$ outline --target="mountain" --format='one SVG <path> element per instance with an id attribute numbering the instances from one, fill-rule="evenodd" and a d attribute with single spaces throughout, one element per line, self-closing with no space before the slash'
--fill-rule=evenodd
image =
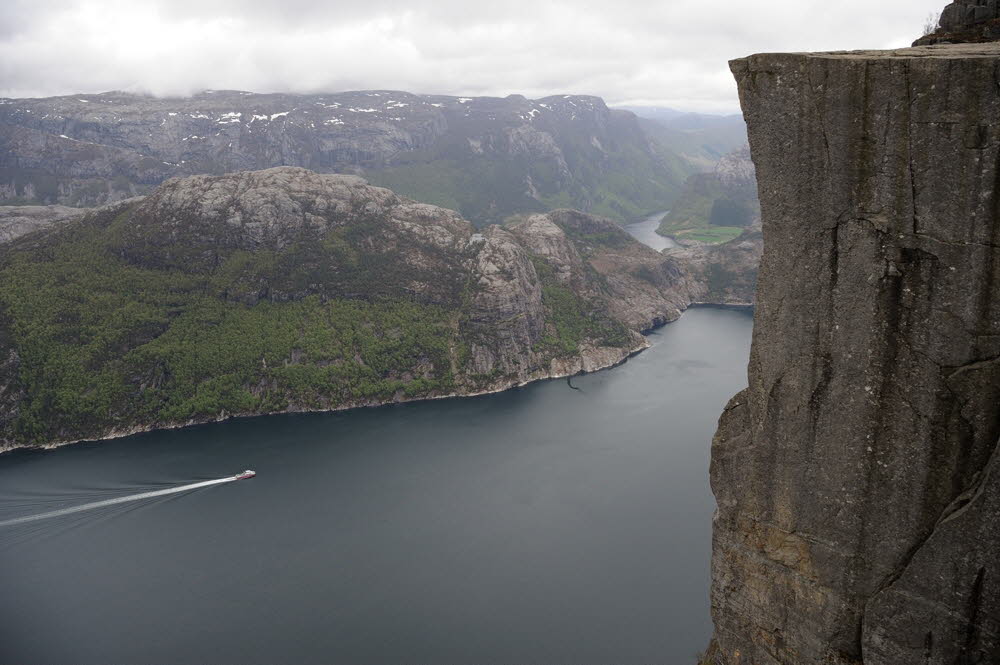
<path id="1" fill-rule="evenodd" d="M 724 156 L 710 173 L 701 173 L 690 176 L 669 213 L 663 219 L 657 232 L 672 237 L 683 245 L 714 244 L 734 239 L 759 219 L 760 212 L 754 166 L 748 146 L 744 146 Z"/>
<path id="2" fill-rule="evenodd" d="M 142 194 L 171 177 L 195 174 L 217 174 L 287 165 L 304 167 L 318 172 L 358 174 L 416 200 L 454 209 L 477 224 L 501 221 L 512 214 L 570 207 L 624 221 L 670 206 L 685 178 L 699 167 L 650 133 L 633 113 L 609 109 L 599 97 L 564 95 L 532 100 L 514 94 L 506 98 L 430 96 L 393 91 L 370 91 L 312 95 L 268 94 L 213 90 L 187 98 L 156 98 L 119 92 L 34 99 L 0 99 L 0 202 L 8 204 L 56 204 L 90 207 Z"/>
<path id="3" fill-rule="evenodd" d="M 1000 146 L 998 142 L 1000 43 L 939 45 L 887 51 L 764 54 L 733 61 L 757 165 L 767 249 L 760 268 L 748 386 L 725 406 L 712 447 L 711 482 L 718 508 L 713 518 L 712 609 L 715 641 L 707 661 L 715 665 L 766 663 L 770 665 L 946 665 L 1000 663 L 1000 297 Z M 982 2 L 954 4 L 986 13 L 997 4 Z"/>
<path id="4" fill-rule="evenodd" d="M 639 332 L 676 318 L 689 301 L 690 282 L 675 260 L 638 243 L 612 221 L 568 210 L 522 216 L 479 232 L 455 212 L 408 199 L 349 175 L 318 174 L 301 168 L 283 167 L 261 171 L 170 179 L 146 197 L 115 203 L 50 224 L 0 245 L 0 449 L 100 438 L 244 415 L 343 408 L 499 390 L 541 378 L 567 375 L 614 365 L 648 344 Z"/>
<path id="5" fill-rule="evenodd" d="M 647 106 L 623 106 L 618 108 L 630 111 L 640 118 L 640 123 L 644 130 L 657 141 L 698 166 L 700 171 L 709 171 L 721 157 L 747 144 L 746 125 L 741 114 L 718 115 L 682 112 L 671 108 Z"/>

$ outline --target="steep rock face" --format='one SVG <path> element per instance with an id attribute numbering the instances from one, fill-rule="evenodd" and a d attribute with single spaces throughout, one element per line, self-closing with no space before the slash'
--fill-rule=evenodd
<path id="1" fill-rule="evenodd" d="M 609 109 L 599 97 L 560 95 L 531 101 L 517 94 L 502 98 L 417 95 L 396 91 L 365 91 L 313 95 L 261 94 L 218 90 L 187 98 L 161 99 L 117 92 L 38 99 L 0 99 L 0 202 L 96 205 L 146 192 L 169 177 L 203 173 L 216 174 L 289 165 L 321 172 L 355 173 L 418 200 L 455 209 L 476 223 L 497 222 L 516 212 L 548 210 L 563 205 L 624 219 L 665 207 L 695 165 L 644 131 L 632 113 Z"/>
<path id="2" fill-rule="evenodd" d="M 759 55 L 733 62 L 760 184 L 765 249 L 761 267 L 748 389 L 728 404 L 712 446 L 712 484 L 719 506 L 714 524 L 712 598 L 717 664 L 874 665 L 1000 663 L 1000 478 L 996 469 L 1000 434 L 1000 118 L 999 45 L 955 45 L 876 52 Z"/>
<path id="3" fill-rule="evenodd" d="M 529 224 L 478 232 L 455 212 L 412 201 L 350 175 L 322 175 L 301 168 L 285 167 L 262 171 L 171 179 L 147 197 L 110 205 L 24 235 L 0 246 L 0 450 L 29 445 L 50 445 L 254 414 L 332 409 L 500 390 L 539 379 L 599 369 L 620 362 L 648 344 L 638 331 L 677 317 L 690 285 L 669 258 L 641 245 L 611 221 L 565 210 L 531 217 Z M 609 266 L 657 275 L 632 295 L 643 276 L 617 274 Z M 629 297 L 637 310 L 621 307 Z"/>

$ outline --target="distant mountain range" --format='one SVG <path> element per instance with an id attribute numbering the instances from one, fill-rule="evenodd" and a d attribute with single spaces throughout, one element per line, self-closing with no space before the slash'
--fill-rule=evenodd
<path id="1" fill-rule="evenodd" d="M 725 155 L 740 148 L 747 143 L 747 132 L 745 123 L 741 114 L 717 115 L 683 112 L 668 107 L 638 106 L 617 107 L 631 112 L 639 117 L 642 128 L 657 141 L 668 146 L 687 160 L 698 165 L 699 170 L 708 171 Z"/>
<path id="2" fill-rule="evenodd" d="M 570 207 L 624 221 L 671 206 L 688 175 L 711 167 L 745 131 L 739 116 L 719 117 L 642 110 L 642 118 L 628 110 L 609 109 L 598 97 L 563 95 L 530 100 L 516 94 L 505 98 L 432 96 L 393 91 L 369 91 L 311 95 L 265 94 L 214 90 L 186 98 L 159 98 L 116 92 L 33 99 L 0 99 L 0 204 L 52 204 L 94 206 L 145 193 L 167 178 L 201 173 L 216 174 L 291 165 L 322 172 L 354 173 L 416 200 L 454 209 L 478 225 L 502 221 L 511 214 Z"/>

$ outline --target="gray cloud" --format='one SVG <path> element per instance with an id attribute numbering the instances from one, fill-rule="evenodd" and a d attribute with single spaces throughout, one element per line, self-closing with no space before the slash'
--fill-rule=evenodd
<path id="1" fill-rule="evenodd" d="M 907 44 L 918 35 L 928 14 L 943 7 L 942 0 L 888 0 L 874 5 L 866 0 L 843 0 L 838 3 L 754 0 L 738 3 L 710 3 L 699 0 L 498 0 L 482 4 L 461 0 L 371 0 L 349 3 L 308 0 L 4 0 L 0 7 L 0 96 L 38 96 L 122 89 L 181 96 L 204 88 L 307 92 L 379 88 L 443 94 L 521 94 L 536 96 L 564 92 L 598 94 L 611 103 L 646 103 L 709 111 L 735 110 L 737 103 L 726 60 L 754 52 L 896 47 Z"/>

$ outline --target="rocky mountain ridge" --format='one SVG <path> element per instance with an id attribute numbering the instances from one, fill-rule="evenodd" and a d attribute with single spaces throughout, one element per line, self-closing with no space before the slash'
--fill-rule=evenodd
<path id="1" fill-rule="evenodd" d="M 568 375 L 614 365 L 648 344 L 639 332 L 676 318 L 689 301 L 689 280 L 673 260 L 638 243 L 613 222 L 570 210 L 531 215 L 479 232 L 457 213 L 401 197 L 354 176 L 319 174 L 293 166 L 261 171 L 170 179 L 148 196 L 99 208 L 0 245 L 0 448 L 54 444 L 254 414 L 331 409 L 495 391 L 543 378 Z"/>
<path id="2" fill-rule="evenodd" d="M 685 177 L 698 167 L 643 131 L 633 113 L 609 109 L 599 97 L 560 95 L 531 101 L 517 94 L 502 98 L 419 95 L 396 91 L 367 91 L 309 95 L 259 94 L 236 91 L 210 91 L 188 98 L 156 98 L 119 92 L 36 99 L 0 99 L 0 202 L 92 206 L 144 193 L 169 177 L 203 173 L 216 174 L 289 165 L 324 172 L 354 173 L 422 201 L 456 209 L 477 223 L 498 222 L 510 214 L 570 207 L 625 219 L 666 206 Z"/>

